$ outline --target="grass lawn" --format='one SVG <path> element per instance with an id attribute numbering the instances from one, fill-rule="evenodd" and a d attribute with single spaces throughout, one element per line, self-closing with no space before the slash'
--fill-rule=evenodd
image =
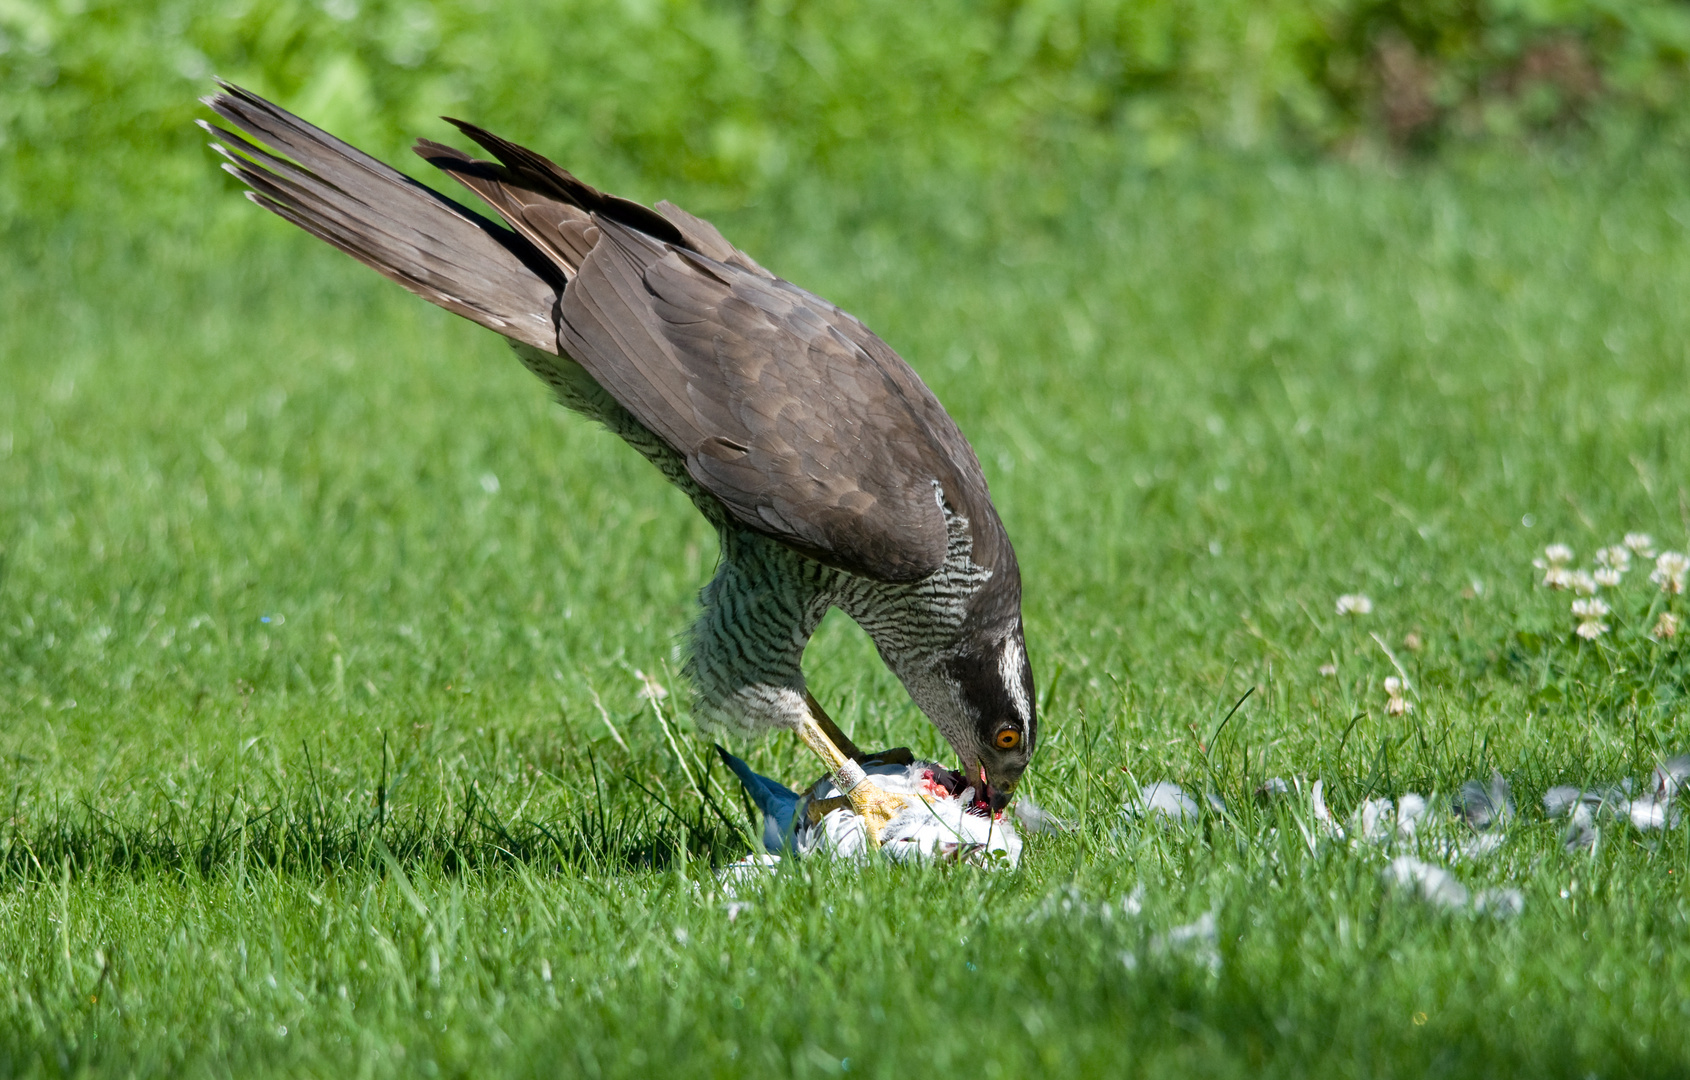
<path id="1" fill-rule="evenodd" d="M 1631 530 L 1683 551 L 1690 531 L 1690 197 L 1680 162 L 1647 153 L 1629 159 L 1476 161 L 1422 170 L 1227 158 L 1016 182 L 978 214 L 889 195 L 845 215 L 814 201 L 716 215 L 726 231 L 770 267 L 855 311 L 913 362 L 974 440 L 1022 561 L 1044 727 L 1024 792 L 1081 829 L 1032 837 L 1018 873 L 793 866 L 727 905 L 711 871 L 746 851 L 741 802 L 691 730 L 673 656 L 716 543 L 688 504 L 627 448 L 552 404 L 494 336 L 436 310 L 255 209 L 179 235 L 100 240 L 87 220 L 0 252 L 0 742 L 0 1077 L 19 1075 L 1214 1075 L 1669 1075 L 1690 1069 L 1690 832 L 1605 828 L 1594 851 L 1569 852 L 1539 801 L 1552 784 L 1613 782 L 1690 747 L 1690 631 L 1663 645 L 1647 635 L 1664 602 L 1634 566 L 1597 641 L 1576 638 L 1567 593 L 1542 590 L 1530 561 L 1555 540 L 1589 557 Z M 1262 807 L 1250 795 L 1266 776 L 1320 780 L 1340 818 L 1369 797 L 1448 793 L 1495 768 L 1509 779 L 1522 812 L 1495 855 L 1452 861 L 1445 832 L 1386 848 L 1319 837 L 1304 799 Z M 817 694 L 859 743 L 945 751 L 854 626 L 834 615 L 807 657 Z M 1386 888 L 1380 868 L 1404 851 L 1446 864 L 1471 888 L 1519 888 L 1524 910 L 1512 919 L 1444 911 Z M 1231 809 L 1184 830 L 1121 817 L 1122 794 L 1156 779 L 1219 793 Z M 787 741 L 739 748 L 761 772 L 808 783 L 817 766 Z M 1167 936 L 1209 912 L 1216 918 L 1213 953 Z M 1412 712 L 1386 710 L 1389 675 L 1406 676 Z M 1336 597 L 1368 595 L 1370 614 L 1338 616 Z M 637 671 L 677 691 L 654 705 Z"/>

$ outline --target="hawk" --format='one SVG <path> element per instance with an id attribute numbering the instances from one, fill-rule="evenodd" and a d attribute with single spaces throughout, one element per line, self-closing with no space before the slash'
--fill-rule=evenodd
<path id="1" fill-rule="evenodd" d="M 1034 687 L 1024 642 L 1019 567 L 973 450 L 931 391 L 900 357 L 855 317 L 765 270 L 708 223 L 664 201 L 651 208 L 596 190 L 544 157 L 468 123 L 447 119 L 496 160 L 480 160 L 441 143 L 420 139 L 414 150 L 496 210 L 502 225 L 403 175 L 255 94 L 222 81 L 205 103 L 234 130 L 200 121 L 251 200 L 357 259 L 425 299 L 501 334 L 565 406 L 600 422 L 642 454 L 691 499 L 720 535 L 720 566 L 704 589 L 685 668 L 703 724 L 745 735 L 791 729 L 822 759 L 875 840 L 910 797 L 883 791 L 868 779 L 851 745 L 808 691 L 800 663 L 807 643 L 828 609 L 841 608 L 863 628 L 914 701 L 954 748 L 987 813 L 1003 809 L 1038 742 Z"/>

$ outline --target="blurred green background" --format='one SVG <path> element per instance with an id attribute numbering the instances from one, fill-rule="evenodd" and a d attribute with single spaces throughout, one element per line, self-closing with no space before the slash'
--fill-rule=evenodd
<path id="1" fill-rule="evenodd" d="M 835 182 L 843 193 L 867 183 L 978 188 L 1002 171 L 1057 170 L 1077 153 L 1160 163 L 1198 146 L 1352 154 L 1377 146 L 1423 154 L 1458 144 L 1585 139 L 1592 131 L 1674 131 L 1689 108 L 1690 6 L 1673 0 L 1048 0 L 1025 4 L 860 0 L 628 0 L 624 2 L 443 0 L 0 0 L 0 217 L 48 221 L 79 208 L 157 203 L 202 214 L 209 179 L 190 121 L 213 73 L 269 94 L 380 156 L 394 158 L 441 113 L 463 114 L 590 167 L 600 182 L 642 192 L 705 185 L 740 199 L 775 197 L 796 185 Z"/>
<path id="2" fill-rule="evenodd" d="M 1570 851 L 1536 805 L 1552 783 L 1610 784 L 1690 747 L 1690 634 L 1650 636 L 1664 598 L 1638 567 L 1610 599 L 1612 632 L 1588 643 L 1530 562 L 1552 540 L 1589 554 L 1636 528 L 1681 551 L 1690 532 L 1689 3 L 1566 2 L 746 3 L 0 1 L 0 794 L 0 1080 L 19 1075 L 651 1075 L 905 1075 L 1450 1076 L 1684 1075 L 1690 1059 L 1690 832 L 1607 830 L 1596 852 Z M 607 189 L 704 213 L 763 264 L 860 315 L 919 369 L 974 442 L 1022 561 L 1043 731 L 1023 792 L 1082 828 L 1032 838 L 1019 873 L 991 876 L 804 864 L 728 908 L 711 871 L 747 850 L 738 801 L 694 738 L 671 660 L 716 542 L 685 500 L 624 446 L 555 406 L 496 337 L 427 305 L 242 200 L 192 125 L 213 73 L 243 83 L 420 176 L 409 142 L 457 114 L 536 148 Z M 1497 768 L 1514 784 L 1521 819 L 1496 857 L 1451 867 L 1467 885 L 1520 888 L 1525 911 L 1513 922 L 1436 912 L 1380 885 L 1388 853 L 1445 860 L 1447 831 L 1390 850 L 1312 839 L 1305 801 L 1257 808 L 1262 777 L 1319 778 L 1341 817 L 1368 797 L 1448 793 Z M 857 630 L 832 616 L 805 660 L 821 698 L 861 743 L 948 753 Z M 1222 794 L 1230 811 L 1183 832 L 1119 816 L 1122 793 L 1159 778 Z M 805 783 L 817 770 L 790 739 L 740 747 L 762 772 Z M 1216 916 L 1213 966 L 1167 946 L 1171 931 Z M 1408 677 L 1416 710 L 1389 711 L 1384 677 Z M 1334 598 L 1360 590 L 1374 613 L 1341 618 Z M 678 691 L 654 705 L 639 671 Z"/>

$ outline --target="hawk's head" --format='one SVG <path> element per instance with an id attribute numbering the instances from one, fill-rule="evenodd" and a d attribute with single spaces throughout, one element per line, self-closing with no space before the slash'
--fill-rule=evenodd
<path id="1" fill-rule="evenodd" d="M 978 796 L 988 802 L 995 813 L 1006 805 L 1030 759 L 1037 743 L 1037 724 L 1033 677 L 1025 648 L 1021 622 L 1018 618 L 1006 633 L 984 636 L 969 648 L 940 662 L 940 674 L 949 692 L 945 696 L 958 715 L 933 717 L 961 760 L 963 773 L 971 784 L 984 785 Z"/>

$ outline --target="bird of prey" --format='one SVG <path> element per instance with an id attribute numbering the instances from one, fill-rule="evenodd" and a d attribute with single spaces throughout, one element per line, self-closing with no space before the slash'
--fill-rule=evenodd
<path id="1" fill-rule="evenodd" d="M 443 308 L 502 334 L 565 406 L 599 421 L 642 454 L 691 499 L 720 535 L 720 566 L 703 590 L 685 667 L 704 726 L 746 735 L 791 729 L 822 759 L 875 840 L 910 801 L 871 782 L 806 686 L 800 658 L 826 611 L 839 607 L 862 626 L 919 708 L 949 741 L 991 811 L 1003 808 L 1037 743 L 1034 686 L 1024 643 L 1019 567 L 973 450 L 930 390 L 897 354 L 852 315 L 768 272 L 706 222 L 664 201 L 653 209 L 594 189 L 548 159 L 471 124 L 447 119 L 496 160 L 479 160 L 447 145 L 420 139 L 414 150 L 496 210 L 502 225 L 422 185 L 255 94 L 222 81 L 205 103 L 235 131 L 201 121 L 250 199 Z"/>

